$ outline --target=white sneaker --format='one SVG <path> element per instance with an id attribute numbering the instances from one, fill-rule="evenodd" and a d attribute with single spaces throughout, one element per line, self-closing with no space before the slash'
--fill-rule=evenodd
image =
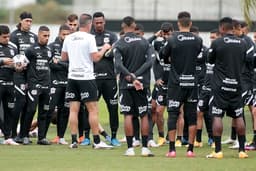
<path id="1" fill-rule="evenodd" d="M 126 150 L 124 155 L 127 156 L 135 156 L 134 148 L 129 148 Z"/>
<path id="2" fill-rule="evenodd" d="M 233 145 L 229 146 L 230 149 L 238 149 L 239 147 L 239 143 L 236 139 L 236 141 L 234 141 Z"/>
<path id="3" fill-rule="evenodd" d="M 134 140 L 132 145 L 134 146 L 132 147 L 139 147 L 141 145 L 139 140 Z"/>
<path id="4" fill-rule="evenodd" d="M 60 138 L 58 144 L 65 145 L 69 144 L 67 143 L 69 142 L 66 142 L 64 138 Z"/>
<path id="5" fill-rule="evenodd" d="M 101 141 L 99 142 L 101 143 L 95 144 L 94 142 L 93 147 L 95 149 L 111 149 L 114 147 L 110 145 L 107 145 L 105 142 Z"/>
<path id="6" fill-rule="evenodd" d="M 3 144 L 8 145 L 19 145 L 19 144 L 15 142 L 12 138 L 8 138 L 7 140 L 4 140 Z"/>
<path id="7" fill-rule="evenodd" d="M 226 140 L 221 142 L 221 144 L 234 144 L 236 140 L 234 140 L 230 138 L 229 138 Z"/>
<path id="8" fill-rule="evenodd" d="M 148 148 L 144 147 L 142 147 L 141 151 L 141 155 L 147 157 L 153 157 L 154 155 Z"/>
<path id="9" fill-rule="evenodd" d="M 150 147 L 159 147 L 159 145 L 154 142 L 156 141 L 152 140 L 149 140 L 147 146 Z"/>

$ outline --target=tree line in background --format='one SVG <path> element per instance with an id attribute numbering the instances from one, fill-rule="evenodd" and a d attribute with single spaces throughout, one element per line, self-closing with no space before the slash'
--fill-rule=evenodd
<path id="1" fill-rule="evenodd" d="M 28 11 L 32 13 L 33 15 L 33 23 L 37 23 L 54 24 L 61 24 L 65 20 L 67 15 L 70 14 L 70 10 L 69 10 L 66 2 L 73 2 L 70 0 L 37 0 L 38 2 L 39 3 L 28 5 L 26 5 L 16 9 L 14 11 L 15 23 L 19 22 L 19 14 L 24 11 Z M 0 23 L 9 23 L 10 10 L 6 9 L 1 9 L 0 7 Z"/>

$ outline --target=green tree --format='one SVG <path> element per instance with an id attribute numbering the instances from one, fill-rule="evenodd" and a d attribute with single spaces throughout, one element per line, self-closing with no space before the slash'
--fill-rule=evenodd
<path id="1" fill-rule="evenodd" d="M 247 23 L 250 25 L 252 24 L 252 13 L 256 14 L 256 0 L 241 0 L 243 11 L 244 17 Z"/>

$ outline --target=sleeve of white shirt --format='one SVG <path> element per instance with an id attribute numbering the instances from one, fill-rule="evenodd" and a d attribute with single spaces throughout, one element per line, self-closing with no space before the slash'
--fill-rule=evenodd
<path id="1" fill-rule="evenodd" d="M 91 36 L 91 40 L 89 46 L 89 52 L 92 53 L 98 52 L 98 51 L 95 38 L 94 36 Z"/>

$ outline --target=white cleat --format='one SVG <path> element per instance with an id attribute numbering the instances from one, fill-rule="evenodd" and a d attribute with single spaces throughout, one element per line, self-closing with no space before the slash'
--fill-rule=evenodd
<path id="1" fill-rule="evenodd" d="M 60 138 L 58 144 L 64 145 L 68 145 L 68 141 L 67 143 L 64 138 Z"/>
<path id="2" fill-rule="evenodd" d="M 101 143 L 95 144 L 94 142 L 93 147 L 95 149 L 111 149 L 114 147 L 110 145 L 107 145 L 105 142 L 101 141 L 99 142 Z"/>
<path id="3" fill-rule="evenodd" d="M 15 142 L 12 138 L 8 138 L 7 140 L 4 140 L 3 144 L 8 145 L 19 145 L 19 144 Z"/>
<path id="4" fill-rule="evenodd" d="M 226 140 L 221 142 L 221 144 L 234 144 L 236 140 L 234 140 L 230 138 L 229 138 Z"/>
<path id="5" fill-rule="evenodd" d="M 141 156 L 148 157 L 153 157 L 154 155 L 148 148 L 144 147 L 142 147 L 141 152 Z"/>
<path id="6" fill-rule="evenodd" d="M 150 147 L 154 147 L 155 148 L 160 146 L 157 144 L 156 143 L 154 140 L 149 140 L 147 146 Z"/>
<path id="7" fill-rule="evenodd" d="M 238 149 L 239 147 L 239 142 L 237 140 L 233 143 L 234 144 L 228 147 L 231 149 Z"/>
<path id="8" fill-rule="evenodd" d="M 132 148 L 128 148 L 125 152 L 124 155 L 129 157 L 134 156 L 135 156 L 134 148 L 130 147 Z"/>
<path id="9" fill-rule="evenodd" d="M 132 145 L 134 146 L 132 147 L 139 147 L 141 145 L 139 140 L 134 140 Z"/>

